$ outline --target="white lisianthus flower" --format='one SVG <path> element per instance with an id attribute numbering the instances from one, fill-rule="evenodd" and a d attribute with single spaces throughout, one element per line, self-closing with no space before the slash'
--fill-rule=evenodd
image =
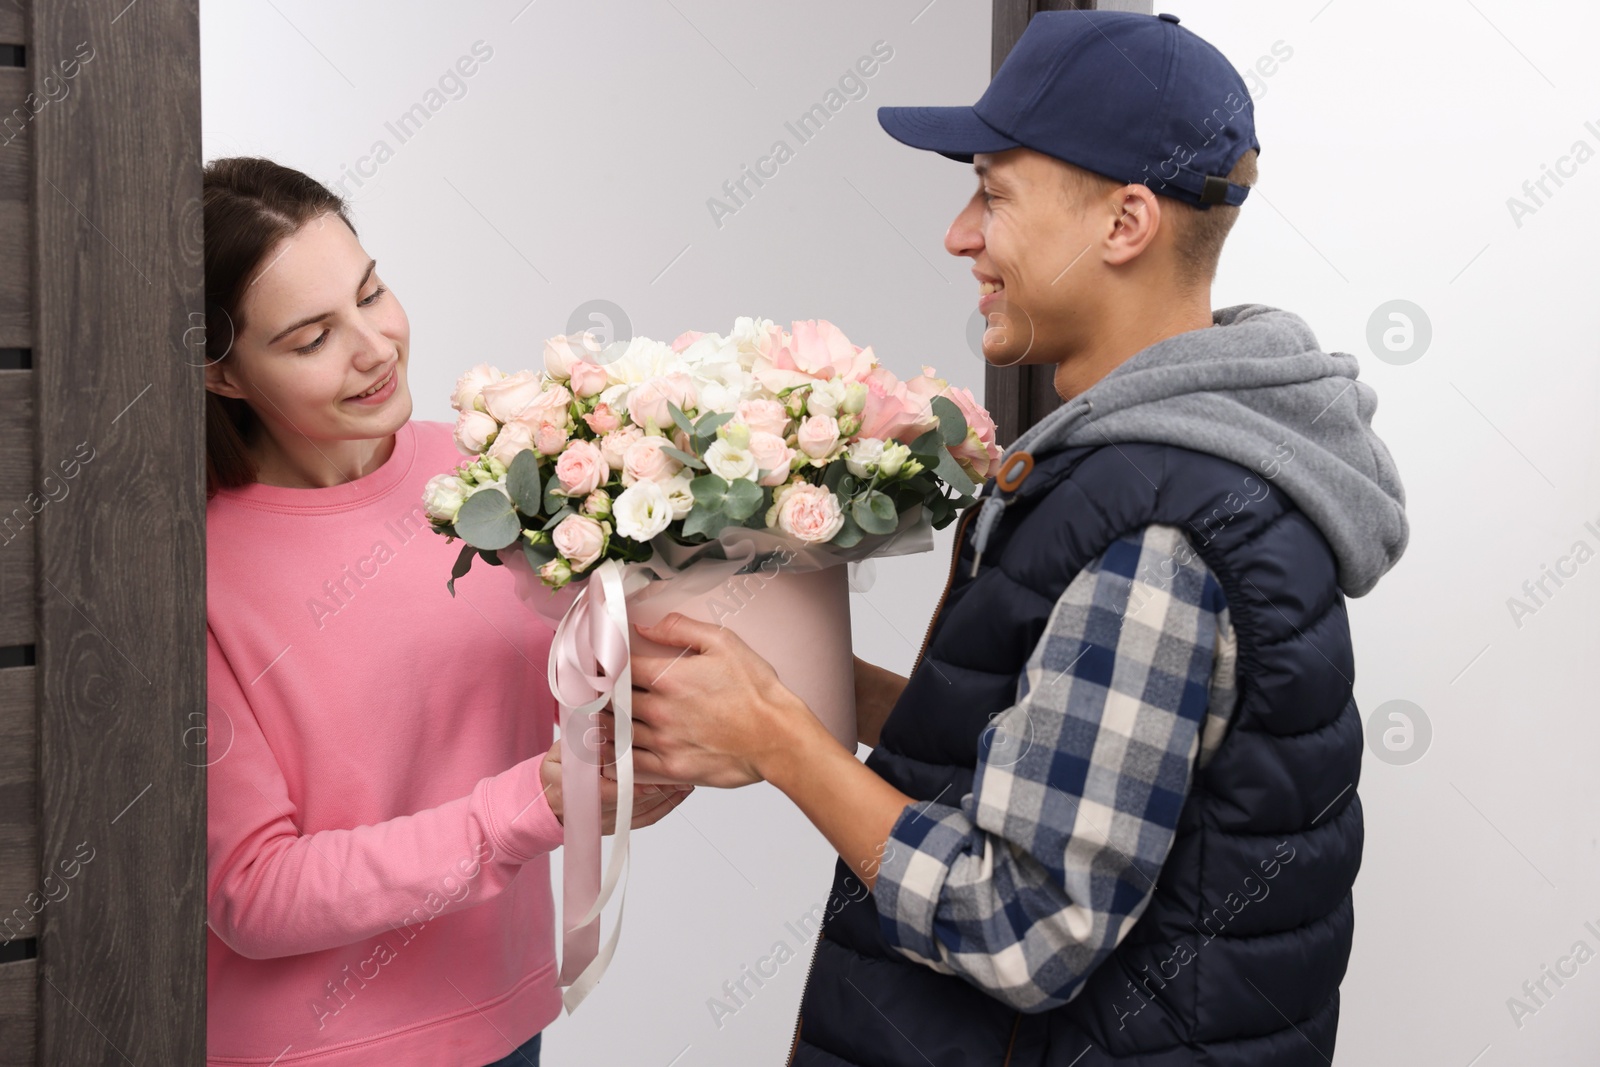
<path id="1" fill-rule="evenodd" d="M 851 443 L 846 450 L 845 459 L 847 468 L 853 475 L 863 478 L 870 478 L 880 463 L 885 449 L 885 442 L 878 438 L 862 438 Z"/>
<path id="2" fill-rule="evenodd" d="M 686 468 L 679 471 L 666 481 L 658 483 L 666 495 L 671 511 L 671 519 L 676 520 L 685 518 L 696 503 L 690 486 L 694 472 Z"/>
<path id="3" fill-rule="evenodd" d="M 603 365 L 612 384 L 639 384 L 652 378 L 660 378 L 676 372 L 687 372 L 690 368 L 686 361 L 666 343 L 644 337 L 633 337 L 618 351 L 619 341 L 607 346 L 593 361 Z"/>
<path id="4" fill-rule="evenodd" d="M 641 479 L 623 491 L 614 501 L 612 513 L 618 535 L 642 542 L 647 542 L 666 529 L 674 518 L 672 505 L 662 485 L 652 480 Z"/>
<path id="5" fill-rule="evenodd" d="M 453 523 L 461 505 L 470 493 L 470 488 L 464 480 L 455 474 L 446 473 L 434 476 L 425 486 L 423 497 L 425 512 L 431 520 L 441 523 Z"/>
<path id="6" fill-rule="evenodd" d="M 807 414 L 835 417 L 841 414 L 841 408 L 846 396 L 846 384 L 837 378 L 817 382 L 811 389 L 806 401 Z"/>
<path id="7" fill-rule="evenodd" d="M 898 441 L 889 441 L 884 445 L 881 456 L 878 461 L 878 470 L 883 476 L 891 478 L 900 473 L 911 454 L 909 447 Z"/>
<path id="8" fill-rule="evenodd" d="M 719 438 L 711 444 L 702 458 L 711 472 L 729 482 L 742 478 L 754 480 L 759 472 L 754 455 L 747 449 L 738 449 L 726 439 Z"/>

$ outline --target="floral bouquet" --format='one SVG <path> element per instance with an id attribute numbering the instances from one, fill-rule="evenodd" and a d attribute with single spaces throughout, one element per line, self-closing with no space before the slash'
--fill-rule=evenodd
<path id="1" fill-rule="evenodd" d="M 738 318 L 728 335 L 686 331 L 669 344 L 641 336 L 603 346 L 588 332 L 546 340 L 542 370 L 511 373 L 481 363 L 461 376 L 454 391 L 455 441 L 468 460 L 428 481 L 423 501 L 435 532 L 464 543 L 447 583 L 451 591 L 477 558 L 515 573 L 519 595 L 556 625 L 548 677 L 561 709 L 567 900 L 593 904 L 583 917 L 568 917 L 562 977 L 569 1012 L 599 980 L 616 940 L 597 958 L 599 914 L 625 861 L 632 785 L 630 649 L 670 653 L 630 630 L 628 620 L 652 622 L 671 610 L 733 628 L 852 752 L 857 742 L 846 562 L 931 548 L 931 529 L 947 526 L 1000 461 L 993 420 L 967 389 L 952 386 L 929 367 L 902 381 L 828 321 L 796 321 L 786 331 L 767 319 Z M 603 889 L 599 889 L 598 769 L 618 780 L 617 834 Z M 587 742 L 598 711 L 613 706 L 615 765 Z"/>
<path id="2" fill-rule="evenodd" d="M 450 582 L 467 572 L 475 556 L 499 565 L 501 552 L 516 544 L 544 584 L 557 589 L 606 560 L 649 561 L 660 536 L 686 547 L 713 541 L 729 526 L 777 530 L 798 543 L 851 548 L 870 535 L 893 535 L 904 512 L 924 509 L 934 529 L 947 525 L 1000 458 L 993 420 L 967 389 L 952 386 L 924 365 L 921 375 L 903 382 L 828 321 L 797 321 L 786 332 L 769 321 L 739 318 L 729 336 L 688 331 L 669 344 L 641 337 L 600 347 L 591 334 L 553 337 L 545 343 L 543 374 L 525 370 L 509 375 L 482 363 L 458 381 L 451 405 L 459 412 L 454 439 L 469 461 L 429 481 L 424 502 L 435 531 L 465 541 Z"/>

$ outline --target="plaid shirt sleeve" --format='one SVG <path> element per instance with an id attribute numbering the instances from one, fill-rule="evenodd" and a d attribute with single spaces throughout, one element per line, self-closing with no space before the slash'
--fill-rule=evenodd
<path id="1" fill-rule="evenodd" d="M 1062 593 L 1018 683 L 1016 701 L 982 734 L 973 790 L 952 804 L 908 804 L 891 831 L 874 891 L 884 937 L 903 955 L 939 972 L 957 975 L 1025 1013 L 1048 1010 L 1069 1001 L 1143 913 L 1169 849 L 1194 766 L 1205 764 L 1223 738 L 1235 701 L 1235 639 L 1221 585 L 1175 526 L 1156 524 L 1122 537 L 1080 572 Z"/>

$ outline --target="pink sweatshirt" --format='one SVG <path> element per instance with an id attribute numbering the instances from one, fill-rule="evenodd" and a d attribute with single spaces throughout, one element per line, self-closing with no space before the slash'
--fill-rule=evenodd
<path id="1" fill-rule="evenodd" d="M 420 500 L 427 479 L 461 462 L 446 424 L 414 421 L 399 430 L 392 458 L 372 474 L 335 488 L 297 489 L 258 485 L 219 492 L 207 508 L 208 720 L 208 1065 L 480 1067 L 510 1053 L 560 1014 L 548 852 L 561 844 L 562 830 L 541 790 L 538 770 L 553 739 L 555 706 L 544 678 L 552 629 L 514 598 L 510 577 L 479 562 L 451 598 L 444 585 L 460 546 L 431 533 Z"/>

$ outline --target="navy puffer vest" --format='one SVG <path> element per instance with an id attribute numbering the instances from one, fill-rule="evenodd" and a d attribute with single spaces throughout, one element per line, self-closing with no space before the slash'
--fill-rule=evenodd
<path id="1" fill-rule="evenodd" d="M 1238 703 L 1225 741 L 1195 778 L 1180 815 L 1177 835 L 1145 913 L 1072 1001 L 1039 1013 L 1022 1013 L 964 980 L 910 961 L 883 942 L 875 903 L 841 861 L 805 988 L 792 1063 L 799 1067 L 1030 1067 L 1325 1066 L 1333 1054 L 1341 982 L 1354 930 L 1351 893 L 1364 838 L 1356 785 L 1364 738 L 1352 694 L 1354 671 L 1347 616 L 1331 549 L 1321 533 L 1281 490 L 1252 470 L 1210 455 L 1164 444 L 1067 448 L 1041 457 L 1009 498 L 972 578 L 971 507 L 958 528 L 952 577 L 921 656 L 866 765 L 917 801 L 958 798 L 971 791 L 981 738 L 993 715 L 1014 703 L 1016 684 L 1060 594 L 1078 572 L 1119 537 L 1155 522 L 1177 525 L 1222 584 L 1238 640 Z"/>

